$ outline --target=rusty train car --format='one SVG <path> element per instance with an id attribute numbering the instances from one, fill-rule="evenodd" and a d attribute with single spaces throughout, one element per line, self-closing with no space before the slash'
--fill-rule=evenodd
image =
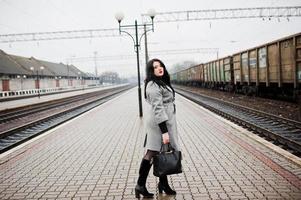
<path id="1" fill-rule="evenodd" d="M 175 84 L 181 84 L 191 86 L 197 86 L 201 87 L 212 88 L 229 91 L 233 91 L 246 94 L 255 94 L 259 95 L 270 94 L 274 94 L 294 97 L 300 93 L 301 85 L 301 32 L 287 37 L 236 53 L 232 55 L 205 63 L 202 63 L 184 70 L 171 74 L 171 82 Z"/>

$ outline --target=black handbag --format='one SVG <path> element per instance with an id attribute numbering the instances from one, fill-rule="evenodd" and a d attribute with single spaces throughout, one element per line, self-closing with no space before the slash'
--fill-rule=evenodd
<path id="1" fill-rule="evenodd" d="M 167 151 L 164 151 L 163 145 L 162 144 L 160 152 L 156 155 L 154 156 L 153 161 L 153 175 L 159 177 L 163 175 L 168 175 L 182 173 L 182 167 L 181 160 L 182 158 L 181 151 L 176 151 L 169 143 L 168 146 Z"/>

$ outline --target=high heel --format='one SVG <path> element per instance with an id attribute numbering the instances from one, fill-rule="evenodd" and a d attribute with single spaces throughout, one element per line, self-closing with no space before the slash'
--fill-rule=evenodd
<path id="1" fill-rule="evenodd" d="M 168 195 L 176 195 L 176 191 L 172 190 L 169 185 L 168 183 L 167 176 L 164 176 L 160 177 L 160 182 L 158 184 L 158 190 L 161 195 L 163 192 L 163 191 Z"/>
<path id="2" fill-rule="evenodd" d="M 147 187 L 143 186 L 136 185 L 135 190 L 135 196 L 136 198 L 140 198 L 140 194 L 143 195 L 144 198 L 153 198 L 154 194 L 153 193 L 149 193 L 146 188 Z"/>

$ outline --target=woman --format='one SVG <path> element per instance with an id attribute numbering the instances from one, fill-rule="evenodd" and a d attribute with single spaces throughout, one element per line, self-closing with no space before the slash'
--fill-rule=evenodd
<path id="1" fill-rule="evenodd" d="M 141 193 L 145 197 L 153 197 L 154 194 L 148 192 L 145 185 L 152 163 L 151 163 L 153 156 L 157 154 L 160 151 L 162 144 L 166 144 L 170 143 L 175 150 L 179 150 L 177 130 L 175 114 L 176 110 L 174 102 L 175 93 L 170 83 L 170 77 L 163 62 L 158 59 L 153 59 L 148 62 L 146 69 L 146 75 L 144 95 L 149 106 L 146 117 L 146 134 L 145 143 L 146 153 L 142 160 L 139 171 L 139 176 L 135 190 L 136 198 L 139 198 Z M 169 187 L 167 176 L 163 176 L 159 178 L 158 190 L 161 194 L 163 190 L 167 194 L 175 196 L 176 192 Z"/>

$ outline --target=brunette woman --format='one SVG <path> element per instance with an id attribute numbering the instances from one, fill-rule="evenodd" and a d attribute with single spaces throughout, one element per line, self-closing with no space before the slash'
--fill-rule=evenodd
<path id="1" fill-rule="evenodd" d="M 174 103 L 175 99 L 175 93 L 173 88 L 170 83 L 170 77 L 163 62 L 158 59 L 153 59 L 148 62 L 146 69 L 146 75 L 144 95 L 148 106 L 145 113 L 146 119 L 146 123 L 145 127 L 146 131 L 145 145 L 146 153 L 142 160 L 139 171 L 139 176 L 135 190 L 136 198 L 139 198 L 141 193 L 145 197 L 151 198 L 155 194 L 149 193 L 146 187 L 146 180 L 152 165 L 152 158 L 160 151 L 162 144 L 166 144 L 170 143 L 175 150 L 179 150 L 178 139 L 178 134 L 176 120 L 176 108 Z M 160 193 L 164 192 L 169 195 L 175 195 L 176 191 L 172 190 L 169 185 L 167 176 L 159 177 L 158 189 Z"/>

